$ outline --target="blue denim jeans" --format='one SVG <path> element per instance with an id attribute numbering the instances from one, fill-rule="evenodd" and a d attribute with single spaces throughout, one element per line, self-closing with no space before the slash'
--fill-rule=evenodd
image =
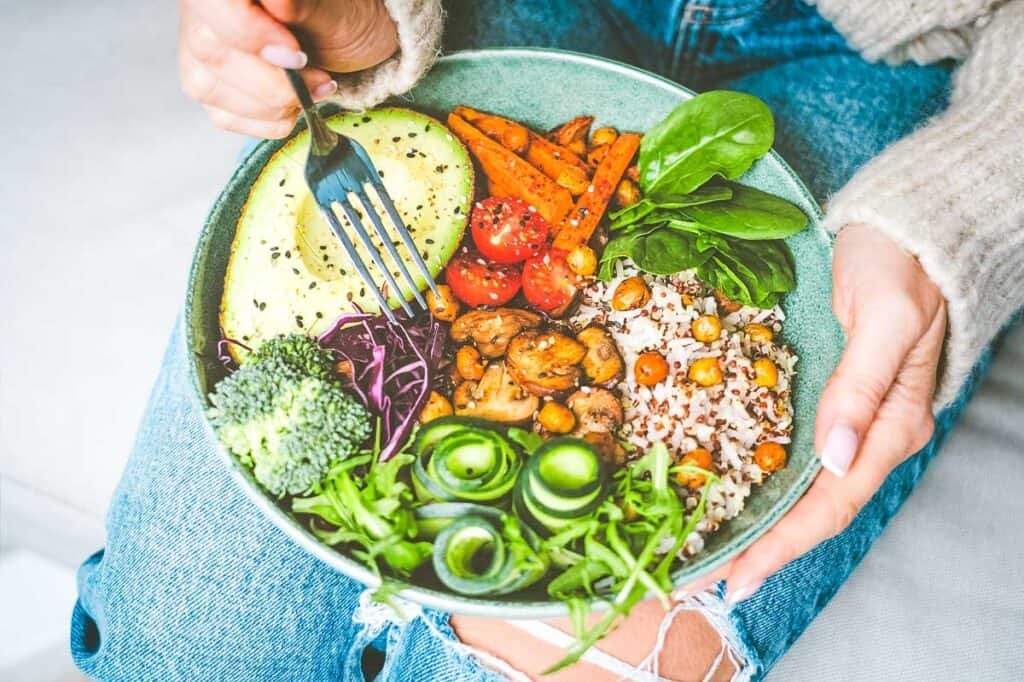
<path id="1" fill-rule="evenodd" d="M 201 409 L 187 391 L 187 358 L 180 331 L 174 331 L 131 458 L 112 502 L 108 523 L 108 546 L 85 561 L 79 576 L 80 597 L 72 615 L 71 653 L 83 672 L 104 680 L 362 680 L 364 652 L 377 650 L 380 680 L 483 680 L 500 678 L 456 647 L 446 614 L 428 611 L 405 626 L 375 618 L 372 609 L 360 608 L 361 587 L 297 548 L 250 504 L 223 468 L 203 430 Z M 777 148 L 822 202 L 872 156 L 944 107 L 949 73 L 945 67 L 892 67 L 864 62 L 813 9 L 794 0 L 642 1 L 525 0 L 514 2 L 462 0 L 448 3 L 447 49 L 496 45 L 545 45 L 599 54 L 644 66 L 698 88 L 725 87 L 749 91 L 768 101 L 777 120 Z M 784 568 L 728 616 L 751 678 L 759 679 L 799 636 L 847 578 L 910 493 L 960 413 L 987 361 L 983 358 L 957 401 L 939 414 L 933 442 L 894 471 L 848 529 Z"/>

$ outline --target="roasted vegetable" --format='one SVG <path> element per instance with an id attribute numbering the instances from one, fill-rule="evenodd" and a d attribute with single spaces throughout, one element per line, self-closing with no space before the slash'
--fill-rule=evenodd
<path id="1" fill-rule="evenodd" d="M 620 377 L 623 370 L 623 361 L 618 349 L 610 333 L 602 327 L 594 325 L 581 330 L 577 335 L 577 340 L 584 344 L 586 351 L 582 364 L 584 372 L 591 381 L 597 384 L 605 384 Z"/>
<path id="2" fill-rule="evenodd" d="M 508 149 L 519 154 L 524 153 L 529 145 L 531 132 L 522 124 L 502 117 L 478 111 L 469 107 L 460 105 L 454 108 L 454 113 L 468 121 L 484 133 Z"/>
<path id="3" fill-rule="evenodd" d="M 503 187 L 515 197 L 523 200 L 535 207 L 540 214 L 552 224 L 560 224 L 572 208 L 572 194 L 529 163 L 487 136 L 464 119 L 454 113 L 449 115 L 447 122 L 452 131 L 463 141 L 480 164 L 488 178 Z"/>
<path id="4" fill-rule="evenodd" d="M 459 385 L 455 392 L 453 399 L 455 415 L 470 416 L 493 421 L 507 423 L 521 422 L 531 418 L 539 407 L 539 398 L 518 383 L 502 361 L 490 363 L 479 381 L 465 381 Z"/>
<path id="5" fill-rule="evenodd" d="M 491 311 L 483 310 L 474 310 L 466 313 L 455 320 L 450 329 L 450 335 L 453 340 L 459 343 L 471 341 L 482 354 L 489 358 L 496 358 L 504 355 L 512 338 L 525 330 L 536 329 L 540 325 L 541 317 L 536 313 L 516 308 L 499 308 Z"/>
<path id="6" fill-rule="evenodd" d="M 536 395 L 543 396 L 569 390 L 577 384 L 580 376 L 579 364 L 585 356 L 586 348 L 578 341 L 561 333 L 552 331 L 546 332 L 526 331 L 513 338 L 507 349 L 506 362 L 513 377 L 528 390 Z"/>
<path id="7" fill-rule="evenodd" d="M 583 193 L 569 215 L 560 225 L 554 243 L 555 248 L 569 251 L 577 245 L 588 241 L 604 215 L 609 202 L 628 167 L 640 146 L 641 136 L 634 133 L 622 133 L 611 146 L 595 172 L 591 182 L 593 189 Z"/>
<path id="8" fill-rule="evenodd" d="M 593 121 L 593 116 L 578 116 L 548 133 L 548 139 L 580 156 L 585 155 L 587 150 L 587 137 Z"/>

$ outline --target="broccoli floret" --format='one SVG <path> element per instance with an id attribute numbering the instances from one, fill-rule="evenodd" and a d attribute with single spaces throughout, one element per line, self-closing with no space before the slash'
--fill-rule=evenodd
<path id="1" fill-rule="evenodd" d="M 332 463 L 355 454 L 371 432 L 370 415 L 364 407 L 344 390 L 331 376 L 332 357 L 312 340 L 298 335 L 280 337 L 268 341 L 250 355 L 239 369 L 218 383 L 210 398 L 212 405 L 208 413 L 222 443 L 253 469 L 255 477 L 267 490 L 278 496 L 300 494 L 308 491 L 323 478 Z"/>

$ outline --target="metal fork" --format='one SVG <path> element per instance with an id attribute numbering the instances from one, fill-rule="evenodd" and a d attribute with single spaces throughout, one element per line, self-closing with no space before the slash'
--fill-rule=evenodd
<path id="1" fill-rule="evenodd" d="M 427 311 L 427 304 L 371 201 L 367 186 L 372 187 L 399 237 L 412 256 L 412 260 L 432 292 L 438 296 L 437 286 L 365 149 L 357 141 L 330 129 L 316 110 L 308 89 L 298 72 L 285 69 L 301 105 L 311 138 L 309 153 L 305 168 L 305 179 L 325 218 L 340 241 L 354 267 L 374 295 L 383 312 L 393 324 L 396 320 L 383 292 L 358 253 L 355 245 L 332 208 L 337 204 L 353 228 L 360 243 L 369 254 L 375 266 L 382 274 L 389 289 L 395 293 L 403 310 L 411 317 L 415 313 L 363 224 L 349 199 L 350 194 L 357 197 L 391 259 L 397 266 L 406 285 L 421 308 Z"/>

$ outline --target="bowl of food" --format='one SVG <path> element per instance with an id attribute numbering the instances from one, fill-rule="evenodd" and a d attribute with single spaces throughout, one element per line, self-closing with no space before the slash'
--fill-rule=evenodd
<path id="1" fill-rule="evenodd" d="M 446 57 L 403 99 L 367 112 L 334 114 L 328 124 L 363 143 L 440 288 L 427 297 L 430 310 L 389 323 L 345 257 L 302 180 L 308 134 L 258 145 L 237 170 L 211 210 L 192 263 L 184 325 L 193 361 L 193 385 L 221 454 L 240 486 L 271 520 L 308 551 L 359 582 L 447 611 L 514 618 L 542 618 L 610 606 L 603 629 L 647 594 L 660 597 L 720 565 L 748 546 L 794 504 L 818 471 L 812 434 L 817 401 L 844 343 L 830 308 L 830 240 L 819 225 L 820 211 L 799 179 L 771 149 L 775 127 L 768 107 L 750 95 L 721 91 L 697 95 L 663 78 L 616 63 L 571 53 L 518 49 L 469 52 Z M 384 291 L 395 307 L 413 292 Z M 591 643 L 603 630 L 577 634 Z"/>

